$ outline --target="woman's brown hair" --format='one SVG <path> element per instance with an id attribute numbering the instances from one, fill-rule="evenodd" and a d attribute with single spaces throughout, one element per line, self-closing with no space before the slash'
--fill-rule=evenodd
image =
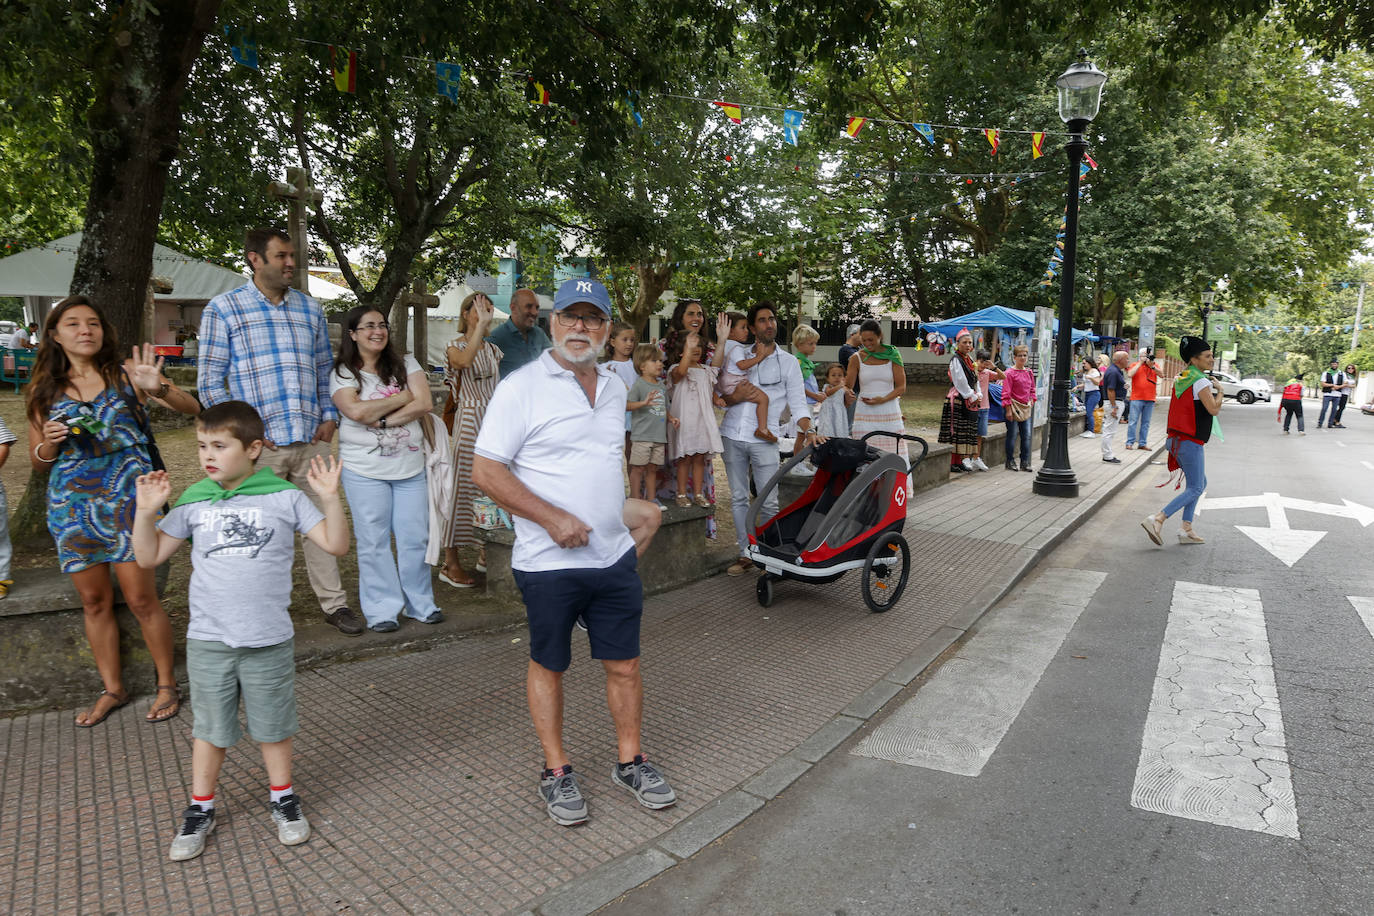
<path id="1" fill-rule="evenodd" d="M 54 307 L 45 320 L 27 393 L 27 416 L 31 424 L 40 427 L 47 421 L 52 405 L 69 383 L 71 363 L 62 347 L 55 339 L 55 329 L 67 311 L 78 306 L 87 306 L 97 315 L 102 327 L 102 345 L 91 360 L 108 387 L 119 387 L 121 363 L 116 332 L 101 310 L 85 297 L 80 295 L 66 297 Z"/>

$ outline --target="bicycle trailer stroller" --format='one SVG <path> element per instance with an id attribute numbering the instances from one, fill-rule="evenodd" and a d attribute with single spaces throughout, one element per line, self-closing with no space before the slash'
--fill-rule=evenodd
<path id="1" fill-rule="evenodd" d="M 910 551 L 902 532 L 906 518 L 908 480 L 913 469 L 925 458 L 929 445 L 918 437 L 875 431 L 859 439 L 831 439 L 818 446 L 806 446 L 778 470 L 757 493 L 748 513 L 749 557 L 763 571 L 755 590 L 760 605 L 770 607 L 774 598 L 774 582 L 784 579 L 822 583 L 836 581 L 849 570 L 863 569 L 862 592 L 865 603 L 873 613 L 886 611 L 901 597 L 910 573 Z M 768 496 L 774 493 L 785 475 L 808 457 L 817 470 L 802 496 L 760 527 L 757 520 Z M 866 443 L 873 435 L 900 438 L 920 444 L 922 453 L 910 463 L 895 453 L 880 451 Z"/>

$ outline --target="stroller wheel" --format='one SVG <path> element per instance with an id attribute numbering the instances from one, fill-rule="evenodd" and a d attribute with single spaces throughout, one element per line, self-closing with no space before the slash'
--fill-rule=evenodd
<path id="1" fill-rule="evenodd" d="M 767 608 L 771 606 L 774 600 L 774 596 L 773 577 L 766 573 L 757 579 L 756 592 L 757 600 L 762 607 Z"/>
<path id="2" fill-rule="evenodd" d="M 903 593 L 910 571 L 910 554 L 908 544 L 901 534 L 887 533 L 880 536 L 869 549 L 863 570 L 862 591 L 865 603 L 873 613 L 882 613 L 894 606 Z"/>

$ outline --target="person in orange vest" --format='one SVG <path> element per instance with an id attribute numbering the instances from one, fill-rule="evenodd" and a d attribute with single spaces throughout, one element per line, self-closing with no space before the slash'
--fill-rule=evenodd
<path id="1" fill-rule="evenodd" d="M 1284 388 L 1276 417 L 1276 423 L 1281 417 L 1283 421 L 1283 433 L 1289 436 L 1291 421 L 1295 415 L 1297 420 L 1299 435 L 1305 436 L 1302 406 L 1302 383 L 1303 375 L 1299 374 L 1287 382 Z"/>

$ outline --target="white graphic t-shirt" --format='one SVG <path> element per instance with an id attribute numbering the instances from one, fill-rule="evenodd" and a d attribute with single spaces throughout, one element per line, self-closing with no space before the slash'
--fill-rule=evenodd
<path id="1" fill-rule="evenodd" d="M 293 637 L 293 625 L 288 612 L 292 590 L 292 565 L 295 553 L 295 533 L 306 534 L 325 518 L 303 491 L 294 488 L 268 494 L 240 495 L 223 500 L 195 502 L 175 507 L 157 526 L 174 538 L 191 539 L 193 572 L 190 581 L 188 638 L 221 642 L 232 647 L 261 647 L 279 644 Z"/>
<path id="2" fill-rule="evenodd" d="M 423 433 L 418 419 L 398 427 L 368 427 L 341 414 L 339 430 L 339 458 L 345 468 L 364 477 L 382 480 L 402 480 L 424 472 Z M 404 379 L 400 385 L 383 384 L 376 374 L 364 371 L 356 379 L 348 369 L 341 368 L 331 373 L 330 386 L 331 395 L 344 388 L 358 389 L 360 400 L 380 399 L 399 393 L 407 386 Z M 416 360 L 408 354 L 404 358 L 406 376 L 423 371 Z"/>

